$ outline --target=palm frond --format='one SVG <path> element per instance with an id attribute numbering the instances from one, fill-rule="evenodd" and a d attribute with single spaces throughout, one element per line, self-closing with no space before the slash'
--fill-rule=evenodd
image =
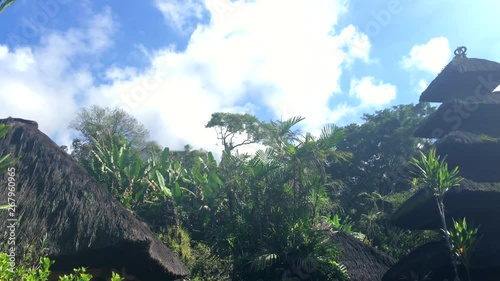
<path id="1" fill-rule="evenodd" d="M 15 0 L 7 0 L 3 1 L 4 0 L 0 1 L 1 5 L 0 3 L 0 13 L 1 13 L 9 6 L 15 2 Z"/>
<path id="2" fill-rule="evenodd" d="M 280 257 L 276 254 L 272 253 L 268 253 L 259 256 L 255 258 L 255 259 L 251 261 L 251 266 L 252 270 L 257 271 L 261 271 L 272 266 L 278 262 Z"/>

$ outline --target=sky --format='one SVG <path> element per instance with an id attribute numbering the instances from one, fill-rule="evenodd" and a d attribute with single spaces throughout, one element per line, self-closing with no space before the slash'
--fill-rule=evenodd
<path id="1" fill-rule="evenodd" d="M 215 132 L 204 127 L 213 112 L 251 113 L 263 121 L 287 119 L 294 116 L 306 117 L 299 126 L 302 131 L 317 132 L 326 124 L 344 125 L 362 122 L 361 115 L 401 104 L 417 103 L 420 94 L 453 57 L 453 51 L 459 46 L 467 46 L 469 57 L 500 61 L 500 27 L 498 23 L 498 6 L 494 0 L 475 1 L 343 0 L 262 0 L 240 1 L 218 0 L 154 0 L 132 1 L 104 0 L 97 1 L 79 0 L 18 0 L 0 15 L 0 119 L 10 116 L 38 121 L 40 129 L 58 144 L 69 146 L 78 133 L 67 127 L 80 109 L 94 105 L 123 109 L 135 117 L 149 129 L 152 140 L 172 149 L 182 149 L 186 144 L 211 151 L 221 151 Z"/>

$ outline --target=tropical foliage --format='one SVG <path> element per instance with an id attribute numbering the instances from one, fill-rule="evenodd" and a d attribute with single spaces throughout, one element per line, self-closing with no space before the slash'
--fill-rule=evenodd
<path id="1" fill-rule="evenodd" d="M 340 150 L 352 152 L 353 157 L 349 162 L 340 164 L 332 164 L 326 167 L 328 174 L 342 182 L 334 199 L 339 215 L 349 215 L 353 223 L 352 231 L 365 234 L 365 241 L 397 258 L 405 255 L 415 247 L 433 239 L 437 235 L 431 231 L 407 231 L 392 226 L 389 219 L 393 211 L 414 193 L 411 188 L 411 176 L 408 161 L 417 155 L 419 150 L 425 150 L 432 144 L 427 141 L 413 136 L 415 129 L 435 110 L 426 103 L 400 105 L 378 111 L 372 114 L 364 114 L 362 124 L 351 124 L 342 128 L 344 132 L 344 140 L 338 145 Z"/>
<path id="2" fill-rule="evenodd" d="M 472 254 L 477 244 L 478 240 L 478 232 L 479 228 L 472 228 L 468 227 L 467 222 L 465 217 L 461 220 L 457 221 L 453 220 L 453 227 L 450 231 L 450 240 L 452 247 L 452 253 L 460 260 L 466 271 L 468 276 L 468 280 L 471 281 L 470 272 L 470 263 L 472 256 Z"/>
<path id="3" fill-rule="evenodd" d="M 446 222 L 444 199 L 445 194 L 453 187 L 459 185 L 462 179 L 458 175 L 458 166 L 451 170 L 450 170 L 445 160 L 436 155 L 435 149 L 431 149 L 428 156 L 421 152 L 420 159 L 412 158 L 410 162 L 416 169 L 413 172 L 416 177 L 413 180 L 414 185 L 418 187 L 419 186 L 428 190 L 432 193 L 436 200 L 442 224 L 442 232 L 450 252 L 453 263 L 454 272 L 457 279 L 459 279 L 459 276 L 457 266 L 457 256 L 454 252 L 454 248 Z M 454 237 L 458 238 L 459 234 Z M 455 226 L 460 226 L 460 223 Z"/>
<path id="4" fill-rule="evenodd" d="M 345 126 L 326 125 L 317 135 L 299 130 L 303 117 L 264 122 L 249 114 L 214 113 L 205 127 L 214 129 L 222 147 L 219 161 L 209 152 L 193 149 L 187 144 L 183 150 L 175 151 L 155 145 L 154 149 L 146 150 L 118 131 L 106 130 L 106 126 L 82 131 L 87 157 L 75 157 L 107 190 L 132 212 L 147 222 L 165 244 L 178 253 L 191 270 L 191 280 L 276 280 L 297 278 L 295 270 L 313 265 L 314 270 L 307 273 L 312 280 L 346 280 L 350 277 L 345 267 L 338 262 L 339 249 L 330 240 L 332 233 L 317 226 L 328 224 L 336 231 L 344 231 L 363 241 L 398 257 L 405 254 L 416 246 L 436 237 L 435 232 L 403 231 L 390 226 L 389 217 L 398 206 L 413 194 L 410 169 L 417 153 L 430 146 L 429 142 L 413 137 L 413 129 L 434 110 L 426 104 L 397 106 L 364 116 L 365 123 Z M 261 149 L 250 154 L 240 153 L 240 148 L 257 143 Z M 112 120 L 113 111 L 101 108 L 100 120 Z M 119 129 L 121 123 L 136 120 L 123 115 L 114 125 Z M 439 174 L 427 174 L 428 185 Z M 92 124 L 81 115 L 79 124 Z M 152 142 L 143 137 L 142 143 Z M 143 128 L 137 123 L 132 128 Z"/>
<path id="5" fill-rule="evenodd" d="M 22 265 L 13 270 L 11 266 L 10 257 L 4 253 L 0 253 L 0 280 L 36 281 L 47 281 L 51 273 L 50 268 L 53 263 L 49 258 L 45 257 L 40 258 L 39 266 L 32 268 L 28 268 Z M 79 268 L 74 270 L 74 273 L 68 275 L 60 276 L 58 281 L 90 281 L 93 276 L 87 273 L 85 268 Z M 111 281 L 124 281 L 118 274 L 113 272 L 112 274 Z"/>

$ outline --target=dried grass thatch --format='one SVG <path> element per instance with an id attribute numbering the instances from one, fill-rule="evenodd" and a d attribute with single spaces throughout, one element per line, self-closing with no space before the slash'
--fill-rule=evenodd
<path id="1" fill-rule="evenodd" d="M 36 125 L 24 121 L 10 118 L 0 121 L 12 127 L 5 138 L 0 140 L 0 156 L 9 153 L 14 157 L 19 159 L 15 166 L 16 191 L 15 196 L 17 205 L 15 214 L 17 218 L 16 243 L 19 253 L 25 248 L 36 243 L 43 235 L 47 234 L 48 255 L 56 261 L 52 269 L 58 271 L 69 270 L 74 267 L 107 268 L 126 269 L 128 274 L 133 275 L 142 280 L 172 280 L 187 275 L 187 270 L 172 251 L 165 247 L 155 235 L 107 192 L 79 165 L 64 151 L 60 148 L 48 137 L 37 129 Z M 0 181 L 0 197 L 3 203 L 7 200 L 7 178 L 5 172 Z M 4 248 L 9 234 L 4 223 L 1 240 Z M 0 212 L 0 220 L 7 222 L 8 212 Z"/>
<path id="2" fill-rule="evenodd" d="M 459 186 L 451 188 L 446 194 L 444 198 L 444 202 L 446 209 L 446 213 L 449 225 L 452 223 L 452 218 L 459 218 L 466 217 L 470 221 L 481 225 L 482 230 L 489 230 L 493 233 L 500 233 L 500 228 L 497 219 L 500 215 L 500 182 L 494 183 L 479 183 L 464 178 Z M 391 217 L 392 224 L 398 227 L 406 229 L 420 229 L 424 230 L 437 229 L 441 229 L 441 222 L 435 199 L 431 192 L 425 189 L 421 189 L 400 206 Z"/>
<path id="3" fill-rule="evenodd" d="M 332 235 L 332 239 L 338 243 L 341 250 L 341 254 L 339 260 L 340 263 L 346 266 L 352 281 L 376 281 L 381 280 L 382 276 L 389 268 L 395 264 L 395 259 L 372 247 L 343 232 L 338 232 Z"/>
<path id="4" fill-rule="evenodd" d="M 334 231 L 332 227 L 323 222 L 319 227 L 321 229 L 328 230 L 332 233 L 331 238 L 332 242 L 337 244 L 340 249 L 340 256 L 338 262 L 345 266 L 349 274 L 352 281 L 379 281 L 388 269 L 396 263 L 395 259 L 367 244 L 362 242 L 355 238 L 341 231 Z"/>
<path id="5" fill-rule="evenodd" d="M 382 281 L 415 280 L 425 280 L 432 281 L 453 280 L 453 271 L 449 251 L 444 241 L 436 241 L 427 243 L 417 248 L 406 256 L 402 258 L 383 276 Z M 479 240 L 476 249 L 472 254 L 471 265 L 471 279 L 485 281 L 497 281 L 500 274 L 500 243 L 497 237 L 487 236 Z M 465 276 L 464 268 L 459 266 L 459 274 Z M 424 279 L 425 275 L 428 278 Z"/>
<path id="6" fill-rule="evenodd" d="M 454 99 L 467 99 L 471 97 L 483 97 L 491 93 L 500 83 L 500 63 L 483 59 L 471 58 L 456 58 L 451 61 L 431 83 L 425 91 L 420 95 L 420 101 L 425 102 L 443 102 Z"/>
<path id="7" fill-rule="evenodd" d="M 500 92 L 494 92 L 486 98 L 481 100 L 477 99 L 465 100 L 454 100 L 443 103 L 415 132 L 413 136 L 425 138 L 439 138 L 453 131 L 458 130 L 478 134 L 486 134 L 493 137 L 500 137 Z"/>
<path id="8" fill-rule="evenodd" d="M 392 267 L 386 272 L 381 280 L 386 281 L 413 280 L 430 280 L 432 279 L 424 279 L 427 275 L 427 278 L 435 277 L 432 280 L 443 280 L 454 272 L 450 270 L 451 259 L 449 254 L 448 254 L 446 245 L 441 242 L 429 242 L 415 249 L 409 254 L 402 258 Z M 440 268 L 448 268 L 444 272 L 436 273 L 435 271 Z M 430 272 L 433 276 L 428 276 Z"/>
<path id="9" fill-rule="evenodd" d="M 500 182 L 500 138 L 495 138 L 485 135 L 480 135 L 459 131 L 454 131 L 438 141 L 436 147 L 437 154 L 442 156 L 447 155 L 446 161 L 452 169 L 458 166 L 460 171 L 460 175 L 471 180 L 479 182 Z"/>

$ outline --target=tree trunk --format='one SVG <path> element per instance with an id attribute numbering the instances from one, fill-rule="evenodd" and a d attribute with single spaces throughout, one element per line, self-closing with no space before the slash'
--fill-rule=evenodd
<path id="1" fill-rule="evenodd" d="M 453 247 L 452 247 L 447 226 L 444 210 L 444 206 L 443 199 L 436 196 L 436 200 L 440 214 L 443 230 L 445 235 L 445 239 L 449 250 L 450 251 L 451 259 L 455 275 L 455 281 L 460 281 L 459 275 L 458 273 L 456 257 L 454 253 L 453 252 Z"/>

